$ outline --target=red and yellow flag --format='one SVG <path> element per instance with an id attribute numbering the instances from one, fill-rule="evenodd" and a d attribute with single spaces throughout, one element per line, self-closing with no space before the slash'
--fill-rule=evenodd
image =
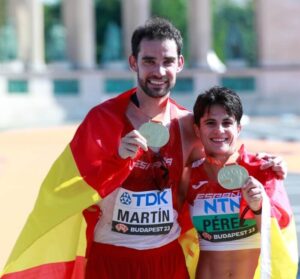
<path id="1" fill-rule="evenodd" d="M 125 113 L 129 100 L 135 89 L 131 90 L 92 109 L 79 127 L 73 139 L 54 163 L 42 184 L 35 206 L 24 227 L 4 268 L 0 279 L 84 279 L 85 261 L 90 241 L 92 240 L 93 228 L 97 220 L 98 214 L 92 206 L 118 187 L 125 180 L 133 166 L 133 160 L 123 160 L 116 155 L 119 142 L 121 135 L 126 133 L 126 118 Z M 270 231 L 270 258 L 268 262 L 271 268 L 269 276 L 264 278 L 280 279 L 295 278 L 297 271 L 297 264 L 298 258 L 295 226 L 290 209 L 284 208 L 280 211 L 272 212 Z M 181 219 L 183 223 L 183 233 L 179 240 L 184 251 L 191 278 L 194 277 L 199 251 L 196 232 L 190 225 L 187 208 Z M 283 213 L 287 216 L 285 225 L 278 221 Z M 280 191 L 275 192 L 271 195 L 277 195 L 275 201 L 283 197 Z M 255 276 L 260 276 L 259 268 Z"/>
<path id="2" fill-rule="evenodd" d="M 77 130 L 73 139 L 54 163 L 42 184 L 35 206 L 24 227 L 4 268 L 1 279 L 75 279 L 84 278 L 85 260 L 89 245 L 93 235 L 93 227 L 96 223 L 99 212 L 92 206 L 118 187 L 125 180 L 133 166 L 132 159 L 124 160 L 116 155 L 121 135 L 129 132 L 125 113 L 130 97 L 136 91 L 133 89 L 109 100 L 92 109 Z M 194 248 L 198 249 L 194 230 L 187 230 L 186 237 L 181 238 L 181 242 L 188 252 L 185 253 L 189 264 L 191 274 L 194 274 L 197 253 L 193 252 Z M 194 242 L 193 247 L 189 245 L 190 241 Z"/>

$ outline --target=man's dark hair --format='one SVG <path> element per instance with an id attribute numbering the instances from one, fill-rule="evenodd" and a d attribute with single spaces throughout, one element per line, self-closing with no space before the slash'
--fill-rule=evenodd
<path id="1" fill-rule="evenodd" d="M 143 39 L 152 40 L 164 40 L 168 39 L 176 41 L 178 56 L 181 55 L 183 42 L 182 37 L 180 32 L 171 22 L 166 19 L 159 17 L 154 17 L 146 21 L 145 25 L 138 27 L 134 32 L 132 36 L 131 41 L 132 55 L 137 58 L 140 48 L 140 44 Z"/>
<path id="2" fill-rule="evenodd" d="M 219 105 L 223 107 L 230 116 L 234 116 L 239 125 L 243 114 L 243 109 L 241 101 L 239 95 L 233 91 L 227 88 L 215 86 L 206 91 L 202 94 L 198 95 L 195 103 L 193 108 L 194 116 L 194 120 L 195 124 L 199 125 L 200 121 L 204 114 L 210 110 L 211 106 L 215 105 Z"/>

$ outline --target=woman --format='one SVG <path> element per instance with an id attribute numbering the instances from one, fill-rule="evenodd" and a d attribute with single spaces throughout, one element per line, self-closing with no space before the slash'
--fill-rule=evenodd
<path id="1" fill-rule="evenodd" d="M 270 274 L 270 278 L 295 278 L 297 270 L 297 246 L 290 205 L 281 180 L 277 178 L 275 173 L 270 170 L 261 170 L 262 160 L 247 152 L 243 146 L 238 149 L 237 140 L 241 130 L 240 122 L 243 112 L 242 104 L 238 95 L 229 89 L 220 87 L 214 87 L 203 94 L 199 95 L 194 106 L 195 131 L 203 144 L 206 157 L 193 163 L 191 170 L 187 199 L 190 206 L 191 217 L 199 236 L 200 252 L 196 278 L 213 279 L 237 278 L 249 279 L 264 273 Z M 266 256 L 260 258 L 262 263 L 268 262 L 259 270 L 259 258 L 263 250 L 260 242 L 264 231 L 267 241 L 271 240 L 271 245 L 280 243 L 291 244 L 289 251 L 284 245 L 275 247 L 283 258 L 274 262 L 276 251 L 272 251 L 270 262 Z M 270 238 L 268 234 L 268 222 L 263 222 L 262 211 L 268 216 L 264 220 L 272 220 L 270 226 L 278 228 L 279 233 L 277 238 Z M 290 232 L 291 239 L 285 239 L 286 232 Z M 263 241 L 264 251 L 270 251 Z M 270 214 L 266 211 L 270 204 Z"/>

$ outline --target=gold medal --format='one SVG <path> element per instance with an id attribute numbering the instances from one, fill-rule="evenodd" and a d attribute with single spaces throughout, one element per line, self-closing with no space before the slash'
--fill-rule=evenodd
<path id="1" fill-rule="evenodd" d="M 219 183 L 223 188 L 231 190 L 240 188 L 244 185 L 246 181 L 249 176 L 248 171 L 243 167 L 239 165 L 227 165 L 229 166 L 225 166 L 219 170 L 218 175 L 218 181 Z"/>
<path id="2" fill-rule="evenodd" d="M 169 132 L 168 128 L 159 123 L 153 122 L 148 122 L 141 125 L 138 131 L 140 132 L 142 136 L 146 138 L 147 142 L 147 145 L 151 147 L 161 147 L 165 145 L 169 140 Z"/>

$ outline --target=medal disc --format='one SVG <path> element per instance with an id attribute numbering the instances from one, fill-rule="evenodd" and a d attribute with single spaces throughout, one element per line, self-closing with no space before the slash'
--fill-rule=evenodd
<path id="1" fill-rule="evenodd" d="M 139 131 L 143 137 L 145 137 L 147 141 L 147 145 L 151 147 L 161 147 L 165 145 L 169 140 L 169 129 L 161 124 L 153 122 L 148 122 L 143 124 L 139 127 Z"/>
<path id="2" fill-rule="evenodd" d="M 229 166 L 225 166 L 219 170 L 218 175 L 218 181 L 220 185 L 224 188 L 229 190 L 241 188 L 244 184 L 249 176 L 248 171 L 243 167 L 239 165 L 227 165 Z"/>

